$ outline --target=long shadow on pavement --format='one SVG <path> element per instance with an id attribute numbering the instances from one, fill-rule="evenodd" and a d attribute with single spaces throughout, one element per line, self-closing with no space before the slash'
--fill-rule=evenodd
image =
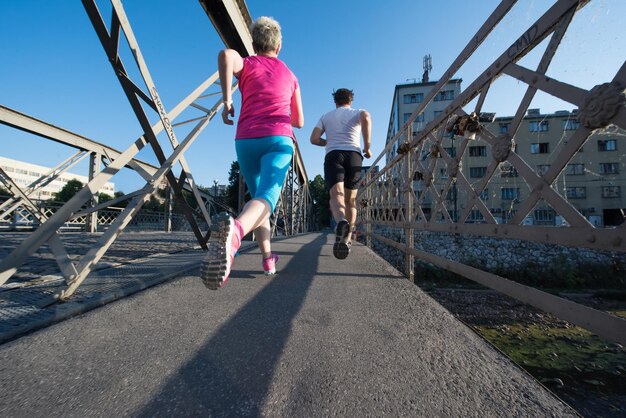
<path id="1" fill-rule="evenodd" d="M 322 247 L 326 242 L 326 236 L 323 235 L 301 248 L 279 274 L 217 331 L 196 356 L 173 375 L 155 397 L 137 415 L 143 417 L 182 415 L 223 416 L 259 416 L 269 390 L 273 374 L 290 333 L 292 321 L 300 310 L 312 281 L 318 269 L 318 257 Z"/>

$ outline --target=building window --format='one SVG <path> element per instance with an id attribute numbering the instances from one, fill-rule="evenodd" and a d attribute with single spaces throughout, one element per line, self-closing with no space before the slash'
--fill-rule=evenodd
<path id="1" fill-rule="evenodd" d="M 409 119 L 412 114 L 413 113 L 404 113 L 403 118 L 403 122 L 406 123 L 408 119 Z"/>
<path id="2" fill-rule="evenodd" d="M 534 215 L 535 223 L 540 225 L 543 224 L 554 224 L 554 216 L 555 214 L 553 210 L 549 209 L 539 209 L 534 211 Z"/>
<path id="3" fill-rule="evenodd" d="M 435 120 L 441 113 L 442 115 L 443 111 L 434 111 L 433 113 Z"/>
<path id="4" fill-rule="evenodd" d="M 562 120 L 562 124 L 563 130 L 567 131 L 568 130 L 575 130 L 579 128 L 579 121 L 574 119 L 569 119 L 565 120 Z"/>
<path id="5" fill-rule="evenodd" d="M 549 122 L 546 120 L 542 121 L 530 121 L 529 124 L 529 131 L 532 132 L 547 132 L 549 129 Z"/>
<path id="6" fill-rule="evenodd" d="M 16 167 L 15 172 L 19 174 L 23 174 L 28 175 L 28 171 L 26 170 L 21 169 L 17 168 Z"/>
<path id="7" fill-rule="evenodd" d="M 469 222 L 477 222 L 482 221 L 484 220 L 484 216 L 482 214 L 479 210 L 471 210 L 468 219 Z"/>
<path id="8" fill-rule="evenodd" d="M 487 167 L 470 167 L 470 178 L 480 178 L 484 177 L 486 173 Z"/>
<path id="9" fill-rule="evenodd" d="M 584 175 L 585 171 L 584 164 L 580 163 L 581 164 L 568 164 L 565 169 L 565 174 L 568 175 Z"/>
<path id="10" fill-rule="evenodd" d="M 448 175 L 447 168 L 440 168 L 440 178 L 443 179 L 447 179 L 448 177 Z"/>
<path id="11" fill-rule="evenodd" d="M 15 169 L 13 167 L 3 166 L 2 165 L 2 169 L 6 172 L 15 172 Z"/>
<path id="12" fill-rule="evenodd" d="M 480 194 L 480 196 L 479 196 L 482 201 L 488 201 L 489 199 L 489 195 L 488 188 L 485 188 Z"/>
<path id="13" fill-rule="evenodd" d="M 609 139 L 607 140 L 598 140 L 598 151 L 613 151 L 617 150 L 617 140 L 615 139 Z"/>
<path id="14" fill-rule="evenodd" d="M 549 143 L 531 143 L 531 147 L 530 148 L 531 154 L 542 154 L 549 153 Z"/>
<path id="15" fill-rule="evenodd" d="M 500 166 L 501 172 L 501 177 L 518 177 L 519 175 L 517 171 L 512 165 L 508 164 L 503 164 Z"/>
<path id="16" fill-rule="evenodd" d="M 444 90 L 446 91 L 441 91 L 435 96 L 434 101 L 454 100 L 454 91 L 452 90 Z"/>
<path id="17" fill-rule="evenodd" d="M 572 199 L 582 199 L 586 198 L 586 188 L 584 187 L 566 187 L 566 194 L 567 198 Z"/>
<path id="18" fill-rule="evenodd" d="M 469 156 L 472 157 L 483 157 L 487 155 L 486 150 L 486 146 L 470 146 L 469 149 Z"/>
<path id="19" fill-rule="evenodd" d="M 619 163 L 600 163 L 600 173 L 603 174 L 619 174 Z"/>
<path id="20" fill-rule="evenodd" d="M 414 94 L 406 94 L 403 96 L 403 100 L 404 104 L 419 103 L 423 102 L 423 93 L 418 93 Z"/>
<path id="21" fill-rule="evenodd" d="M 501 199 L 504 200 L 510 200 L 519 199 L 520 192 L 520 188 L 502 188 L 501 191 Z"/>
<path id="22" fill-rule="evenodd" d="M 544 176 L 548 171 L 550 167 L 550 165 L 548 164 L 544 164 L 540 165 L 537 165 L 536 168 L 536 173 L 540 176 Z"/>
<path id="23" fill-rule="evenodd" d="M 602 197 L 605 198 L 619 198 L 620 196 L 620 186 L 603 186 L 602 189 Z"/>
<path id="24" fill-rule="evenodd" d="M 454 147 L 444 147 L 444 149 L 448 154 L 449 156 L 453 158 L 456 157 L 456 148 Z"/>
<path id="25" fill-rule="evenodd" d="M 418 115 L 415 121 L 416 123 L 419 122 L 424 122 L 425 120 L 424 114 L 422 113 Z"/>
<path id="26" fill-rule="evenodd" d="M 456 196 L 456 192 L 454 188 L 450 188 L 447 193 L 445 199 L 450 202 L 454 201 L 454 200 Z M 443 193 L 443 190 L 440 192 Z"/>
<path id="27" fill-rule="evenodd" d="M 499 132 L 502 133 L 508 133 L 511 124 L 509 123 L 500 123 L 499 126 Z"/>

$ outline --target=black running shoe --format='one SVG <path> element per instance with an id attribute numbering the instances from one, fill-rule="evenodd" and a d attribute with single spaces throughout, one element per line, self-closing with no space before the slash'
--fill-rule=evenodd
<path id="1" fill-rule="evenodd" d="M 336 237 L 335 242 L 333 248 L 333 255 L 338 259 L 345 259 L 349 254 L 350 250 L 350 246 L 347 241 L 348 236 L 350 231 L 350 225 L 347 220 L 342 220 L 337 224 L 336 233 Z"/>

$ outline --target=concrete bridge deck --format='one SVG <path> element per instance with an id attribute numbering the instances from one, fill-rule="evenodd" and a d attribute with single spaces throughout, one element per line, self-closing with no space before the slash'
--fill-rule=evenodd
<path id="1" fill-rule="evenodd" d="M 366 247 L 356 244 L 348 260 L 336 260 L 332 255 L 332 235 L 316 233 L 276 241 L 273 249 L 280 255 L 279 274 L 270 280 L 261 274 L 258 249 L 250 249 L 237 258 L 231 279 L 225 288 L 214 292 L 205 289 L 193 268 L 180 277 L 105 306 L 0 345 L 0 416 L 306 416 L 578 416 L 575 412 L 541 386 Z"/>

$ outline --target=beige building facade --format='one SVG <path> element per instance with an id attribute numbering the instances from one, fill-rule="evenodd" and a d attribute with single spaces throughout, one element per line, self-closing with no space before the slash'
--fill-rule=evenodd
<path id="1" fill-rule="evenodd" d="M 626 167 L 624 159 L 626 147 L 626 135 L 622 130 L 608 128 L 594 132 L 558 176 L 552 187 L 595 226 L 614 226 L 623 223 L 626 210 Z M 555 161 L 578 126 L 577 111 L 560 111 L 543 115 L 539 109 L 529 109 L 513 139 L 514 151 L 539 175 L 544 175 Z M 480 197 L 499 223 L 503 223 L 515 215 L 519 206 L 530 194 L 530 188 L 512 165 L 505 162 L 499 165 Z M 493 159 L 490 146 L 480 138 L 468 141 L 467 148 L 461 158 L 461 170 L 472 186 L 477 186 L 483 179 Z M 561 226 L 565 222 L 547 202 L 540 200 L 524 221 L 524 224 Z M 484 127 L 497 136 L 509 132 L 513 117 L 499 117 Z M 454 156 L 462 138 L 453 139 L 446 137 L 443 143 L 447 152 Z M 467 192 L 458 188 L 456 198 L 457 210 L 461 212 L 467 199 Z M 484 217 L 476 210 L 472 210 L 468 222 L 481 222 Z M 444 167 L 434 174 L 440 183 L 448 177 Z M 454 192 L 446 198 L 452 202 L 454 198 Z"/>
<path id="2" fill-rule="evenodd" d="M 595 226 L 615 226 L 624 222 L 626 210 L 626 132 L 617 128 L 609 127 L 594 132 L 558 176 L 552 187 Z M 542 175 L 547 172 L 578 127 L 577 110 L 542 114 L 540 109 L 529 109 L 516 133 L 510 132 L 513 116 L 496 117 L 481 125 L 497 136 L 505 133 L 513 134 L 514 151 L 538 174 Z M 500 164 L 479 197 L 490 211 L 498 223 L 504 223 L 516 214 L 520 204 L 530 195 L 530 189 L 523 178 L 507 161 Z M 474 189 L 483 182 L 493 158 L 490 145 L 480 139 L 471 139 L 445 134 L 442 145 L 451 157 L 455 157 L 463 141 L 468 141 L 460 161 L 461 171 Z M 395 136 L 436 82 L 396 84 L 387 134 L 387 143 Z M 413 135 L 420 131 L 454 100 L 461 91 L 461 79 L 450 81 L 426 108 L 413 124 Z M 545 200 L 540 200 L 524 220 L 524 224 L 557 226 L 566 224 L 563 219 Z M 468 191 L 459 186 L 452 187 L 445 198 L 446 208 L 454 221 L 463 212 L 468 201 Z M 433 170 L 433 183 L 441 194 L 448 180 L 447 165 L 439 155 Z M 430 218 L 432 199 L 428 194 L 422 201 L 422 211 Z M 483 215 L 477 210 L 472 210 L 465 222 L 483 222 Z M 425 189 L 422 181 L 412 181 L 418 197 Z M 386 155 L 387 163 L 397 155 L 397 143 Z"/>
<path id="3" fill-rule="evenodd" d="M 420 106 L 426 96 L 437 82 L 416 82 L 412 83 L 400 84 L 395 86 L 387 134 L 386 145 L 407 121 L 415 110 Z M 412 129 L 413 135 L 423 130 L 425 126 L 437 116 L 460 94 L 462 79 L 454 79 L 449 81 L 446 85 L 425 108 L 423 112 L 419 115 L 413 123 Z M 397 143 L 386 155 L 387 163 L 397 154 Z"/>
<path id="4" fill-rule="evenodd" d="M 32 184 L 40 178 L 50 172 L 51 168 L 33 164 L 0 156 L 0 166 L 9 177 L 24 191 Z M 54 195 L 60 191 L 70 180 L 75 179 L 80 181 L 85 185 L 88 181 L 88 177 L 76 174 L 65 172 L 45 186 L 37 190 L 30 198 L 38 200 L 46 200 L 54 198 Z M 113 182 L 108 182 L 98 191 L 114 197 L 115 191 L 115 186 Z"/>

